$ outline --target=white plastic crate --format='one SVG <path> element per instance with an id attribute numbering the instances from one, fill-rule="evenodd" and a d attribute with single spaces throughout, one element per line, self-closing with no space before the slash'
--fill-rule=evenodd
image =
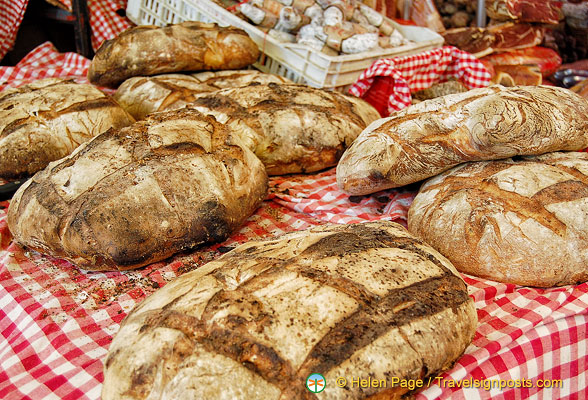
<path id="1" fill-rule="evenodd" d="M 374 62 L 379 59 L 412 54 L 441 46 L 444 40 L 440 35 L 426 28 L 396 24 L 396 28 L 407 38 L 415 42 L 407 45 L 389 49 L 370 51 L 351 55 L 329 56 L 302 45 L 281 42 L 268 35 L 253 25 L 239 18 L 223 8 L 208 0 L 128 0 L 127 15 L 137 25 L 156 25 L 160 26 L 187 21 L 215 22 L 222 26 L 234 26 L 245 30 L 258 46 L 262 53 L 259 60 L 254 66 L 262 71 L 286 77 L 297 83 L 305 83 L 314 87 L 343 90 L 356 81 L 360 74 Z"/>

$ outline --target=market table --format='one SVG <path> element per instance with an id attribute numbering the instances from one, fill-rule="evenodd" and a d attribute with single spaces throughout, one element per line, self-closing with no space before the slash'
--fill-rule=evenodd
<path id="1" fill-rule="evenodd" d="M 415 185 L 397 190 L 389 190 L 366 196 L 346 196 L 336 186 L 334 168 L 319 173 L 271 178 L 269 195 L 257 212 L 225 242 L 211 246 L 205 246 L 135 271 L 99 273 L 83 271 L 67 262 L 24 249 L 12 243 L 6 220 L 7 202 L 0 202 L 0 363 L 0 399 L 99 399 L 103 380 L 102 365 L 112 339 L 124 318 L 135 305 L 174 278 L 198 267 L 246 241 L 327 223 L 355 223 L 377 220 L 394 220 L 405 225 L 407 211 L 417 189 Z M 538 289 L 494 282 L 462 274 L 475 301 L 479 322 L 473 342 L 454 366 L 417 395 L 417 399 L 531 398 L 588 399 L 587 368 L 588 284 L 548 289 Z M 89 61 L 74 53 L 59 54 L 49 42 L 37 48 L 16 66 L 0 68 L 0 89 L 49 76 L 69 76 L 84 83 Z"/>

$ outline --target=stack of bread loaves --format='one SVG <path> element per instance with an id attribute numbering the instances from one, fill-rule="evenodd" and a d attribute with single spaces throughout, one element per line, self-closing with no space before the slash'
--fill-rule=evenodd
<path id="1" fill-rule="evenodd" d="M 35 176 L 17 192 L 9 209 L 9 225 L 15 240 L 22 245 L 69 260 L 87 269 L 105 270 L 134 268 L 164 259 L 177 252 L 202 243 L 222 241 L 250 215 L 265 197 L 267 186 L 266 169 L 250 149 L 255 151 L 272 172 L 286 172 L 316 170 L 334 165 L 344 149 L 378 113 L 360 100 L 297 85 L 274 85 L 249 86 L 245 96 L 237 96 L 239 89 L 225 89 L 223 97 L 205 97 L 199 108 L 210 107 L 209 113 L 232 113 L 233 117 L 221 122 L 192 108 L 156 113 L 126 128 L 109 130 Z M 240 107 L 239 101 L 248 103 Z"/>
<path id="2" fill-rule="evenodd" d="M 425 101 L 410 107 L 386 119 L 376 121 L 362 133 L 342 157 L 337 168 L 338 183 L 343 190 L 352 194 L 365 194 L 434 177 L 423 185 L 410 210 L 408 223 L 410 231 L 428 242 L 453 262 L 460 271 L 502 281 L 524 285 L 547 286 L 571 284 L 588 280 L 586 249 L 588 245 L 588 155 L 578 152 L 547 154 L 540 157 L 458 165 L 467 162 L 504 159 L 522 155 L 538 155 L 563 150 L 571 151 L 588 148 L 588 101 L 563 87 L 533 86 L 507 88 L 495 86 Z M 453 167 L 449 172 L 433 177 Z"/>
<path id="3" fill-rule="evenodd" d="M 115 96 L 132 113 L 143 120 L 123 129 L 111 129 L 36 175 L 16 193 L 9 210 L 8 222 L 15 241 L 36 250 L 66 259 L 86 269 L 99 270 L 131 269 L 164 259 L 175 253 L 203 243 L 223 241 L 254 212 L 266 195 L 267 175 L 315 171 L 335 165 L 345 149 L 369 123 L 378 118 L 378 112 L 362 99 L 300 85 L 286 84 L 282 78 L 260 73 L 232 72 L 190 76 L 172 75 L 132 78 L 121 86 Z M 250 39 L 241 31 L 192 22 L 164 28 L 134 28 L 102 46 L 93 60 L 89 75 L 96 82 L 113 83 L 128 75 L 185 67 L 165 64 L 165 58 L 175 57 L 173 51 L 183 51 L 187 40 L 196 58 L 207 60 L 211 57 L 197 51 L 225 52 L 225 58 L 243 51 L 250 55 L 254 53 L 242 48 L 242 43 Z M 147 47 L 145 35 L 161 39 L 168 44 L 166 52 L 155 52 Z M 136 58 L 143 54 L 147 57 L 164 57 L 155 64 Z M 249 86 L 212 91 L 228 85 L 228 81 Z M 152 110 L 165 111 L 144 116 Z M 135 50 L 125 52 L 127 45 Z M 98 70 L 108 71 L 100 76 Z M 191 103 L 189 108 L 177 109 Z"/>
<path id="4" fill-rule="evenodd" d="M 69 79 L 51 78 L 34 82 L 16 89 L 5 89 L 0 95 L 0 177 L 12 178 L 30 175 L 46 167 L 48 163 L 70 154 L 78 145 L 111 128 L 118 129 L 133 123 L 133 118 L 108 96 L 91 85 L 78 84 Z M 150 27 L 136 27 L 125 32 L 115 39 L 105 42 L 92 61 L 88 75 L 90 82 L 100 85 L 114 86 L 127 77 L 139 73 L 148 75 L 168 71 L 241 68 L 253 64 L 260 52 L 255 44 L 244 31 L 233 28 L 222 28 L 215 25 L 196 22 L 189 22 L 164 28 Z M 214 85 L 210 85 L 208 90 L 215 90 Z M 233 80 L 243 79 L 236 76 Z"/>
<path id="5" fill-rule="evenodd" d="M 111 127 L 33 176 L 15 195 L 9 207 L 8 223 L 16 243 L 61 258 L 90 270 L 122 270 L 140 267 L 203 243 L 222 241 L 248 218 L 266 197 L 268 175 L 316 171 L 335 165 L 343 152 L 365 128 L 379 117 L 377 111 L 361 99 L 286 82 L 280 77 L 248 72 L 234 72 L 181 75 L 140 76 L 197 69 L 237 68 L 255 61 L 257 49 L 240 30 L 190 22 L 164 28 L 136 27 L 102 46 L 93 61 L 88 76 L 93 83 L 114 87 L 125 80 L 114 97 L 139 120 L 134 123 L 121 107 L 116 108 L 129 122 Z M 352 376 L 368 370 L 377 379 L 417 380 L 438 375 L 452 366 L 472 340 L 478 320 L 464 281 L 446 258 L 395 223 L 374 223 L 319 227 L 264 241 L 250 242 L 164 287 L 127 316 L 105 362 L 104 399 L 133 398 L 289 399 L 314 398 L 304 384 L 311 373 L 322 373 L 331 383 L 338 376 Z M 342 387 L 329 384 L 326 398 L 394 398 L 407 394 L 408 387 Z M 96 102 L 96 108 L 109 101 L 106 97 Z M 221 379 L 232 384 L 211 385 Z M 64 112 L 86 107 L 73 105 Z"/>

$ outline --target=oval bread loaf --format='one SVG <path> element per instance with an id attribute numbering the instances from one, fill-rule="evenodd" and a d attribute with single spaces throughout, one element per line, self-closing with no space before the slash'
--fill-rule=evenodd
<path id="1" fill-rule="evenodd" d="M 121 128 L 131 124 L 134 120 L 115 101 L 91 85 L 76 83 L 72 80 L 60 78 L 50 78 L 36 81 L 15 89 L 10 88 L 0 92 L 0 177 L 9 178 L 30 175 L 46 167 L 49 162 L 59 159 L 69 154 L 82 143 L 111 128 Z"/>
<path id="2" fill-rule="evenodd" d="M 149 77 L 145 76 L 129 78 L 121 84 L 114 95 L 114 99 L 137 120 L 143 119 L 149 114 L 153 112 L 182 108 L 194 100 L 196 94 L 215 91 L 221 89 L 245 86 L 252 83 L 286 83 L 291 81 L 279 76 L 251 70 L 202 72 L 194 75 L 180 74 L 165 74 Z"/>
<path id="3" fill-rule="evenodd" d="M 561 150 L 579 150 L 588 147 L 588 101 L 567 89 L 547 86 L 524 86 L 507 88 L 500 86 L 493 86 L 425 101 L 407 108 L 388 118 L 379 120 L 364 131 L 342 157 L 337 168 L 337 181 L 340 188 L 347 193 L 356 195 L 372 193 L 381 190 L 405 185 L 434 176 L 462 162 L 500 159 L 520 155 L 536 155 Z"/>
<path id="4" fill-rule="evenodd" d="M 148 26 L 140 26 L 128 29 L 115 38 L 104 42 L 92 60 L 88 73 L 88 78 L 91 82 L 102 86 L 115 87 L 123 81 L 134 76 L 152 75 L 173 72 L 227 69 L 240 69 L 254 63 L 259 55 L 259 49 L 244 30 L 232 27 L 220 27 L 215 24 L 190 21 L 164 27 Z"/>
<path id="5" fill-rule="evenodd" d="M 239 144 L 214 118 L 205 116 L 194 110 L 185 109 L 158 114 L 120 130 L 110 130 L 83 145 L 68 157 L 51 164 L 22 186 L 15 195 L 8 211 L 8 225 L 17 243 L 54 256 L 66 259 L 83 268 L 93 270 L 130 269 L 164 259 L 175 253 L 206 242 L 222 241 L 254 212 L 266 195 L 267 177 L 263 166 L 254 154 Z"/>
<path id="6" fill-rule="evenodd" d="M 312 172 L 336 165 L 342 153 L 368 124 L 379 118 L 378 112 L 368 103 L 358 98 L 303 85 L 269 83 L 224 90 L 199 95 L 190 106 L 206 114 L 213 115 L 218 121 L 226 124 L 230 130 L 239 135 L 245 145 L 252 149 L 264 164 L 269 175 L 279 175 L 291 173 Z"/>
<path id="7" fill-rule="evenodd" d="M 588 280 L 588 153 L 572 152 L 568 153 L 553 153 L 517 160 L 513 159 L 463 164 L 425 182 L 411 206 L 408 219 L 409 230 L 430 244 L 449 259 L 462 272 L 502 282 L 544 287 L 579 283 Z"/>
<path id="8" fill-rule="evenodd" d="M 269 240 L 248 242 L 203 267 L 177 278 L 142 302 L 127 316 L 110 346 L 104 369 L 103 399 L 197 399 L 201 400 L 300 399 L 361 399 L 371 397 L 396 399 L 409 389 L 391 385 L 391 379 L 425 379 L 451 367 L 471 342 L 477 323 L 476 311 L 465 284 L 453 266 L 432 248 L 413 237 L 400 225 L 390 222 L 369 223 L 318 227 Z M 336 377 L 368 377 L 385 380 L 388 387 L 336 386 Z M 305 380 L 312 373 L 321 373 L 326 380 L 326 389 L 316 396 L 305 388 Z"/>

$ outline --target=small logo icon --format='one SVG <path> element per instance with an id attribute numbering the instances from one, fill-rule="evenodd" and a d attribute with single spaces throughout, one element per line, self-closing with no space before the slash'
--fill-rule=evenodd
<path id="1" fill-rule="evenodd" d="M 313 373 L 308 376 L 306 380 L 306 387 L 310 392 L 315 393 L 319 393 L 323 391 L 325 389 L 326 385 L 326 381 L 324 377 L 320 374 L 316 373 Z"/>

